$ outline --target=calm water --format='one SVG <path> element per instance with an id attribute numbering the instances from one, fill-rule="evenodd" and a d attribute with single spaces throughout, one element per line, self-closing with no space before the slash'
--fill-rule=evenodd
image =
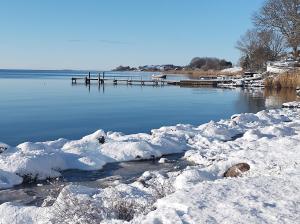
<path id="1" fill-rule="evenodd" d="M 233 113 L 250 112 L 256 112 L 265 108 L 280 107 L 282 102 L 296 99 L 295 93 L 289 91 L 281 92 L 258 90 L 253 90 L 206 88 L 182 88 L 175 86 L 154 87 L 150 86 L 134 86 L 105 84 L 99 88 L 97 84 L 89 87 L 81 84 L 72 85 L 70 79 L 72 75 L 84 74 L 82 72 L 66 71 L 26 71 L 0 70 L 0 141 L 12 145 L 16 145 L 25 141 L 40 141 L 53 140 L 61 137 L 69 139 L 76 139 L 100 129 L 107 131 L 119 131 L 128 134 L 142 132 L 148 132 L 152 129 L 167 125 L 174 125 L 178 123 L 187 123 L 198 125 L 213 120 L 230 117 Z M 117 73 L 114 75 L 142 75 L 135 73 Z M 146 78 L 150 74 L 143 74 Z M 169 76 L 168 78 L 179 78 Z"/>

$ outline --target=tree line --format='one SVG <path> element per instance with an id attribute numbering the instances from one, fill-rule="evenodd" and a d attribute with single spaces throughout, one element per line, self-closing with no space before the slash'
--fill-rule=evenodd
<path id="1" fill-rule="evenodd" d="M 200 69 L 205 71 L 210 70 L 219 70 L 223 69 L 230 68 L 232 67 L 232 63 L 223 59 L 214 58 L 210 57 L 197 57 L 193 58 L 188 66 L 185 67 L 188 69 Z"/>
<path id="2" fill-rule="evenodd" d="M 299 59 L 300 31 L 300 0 L 266 0 L 260 10 L 253 15 L 252 19 L 254 28 L 247 31 L 237 42 L 236 47 L 241 53 L 240 64 L 244 69 L 251 70 L 261 70 L 265 68 L 268 61 L 275 61 L 280 59 L 284 56 L 288 55 L 288 51 L 292 50 L 291 54 L 295 60 Z"/>

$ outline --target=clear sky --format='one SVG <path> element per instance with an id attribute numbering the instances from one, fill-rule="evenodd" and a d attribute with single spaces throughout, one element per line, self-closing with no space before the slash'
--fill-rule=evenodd
<path id="1" fill-rule="evenodd" d="M 237 62 L 239 53 L 234 47 L 237 40 L 251 25 L 251 14 L 262 6 L 263 0 L 0 0 L 0 68 L 62 69 L 110 69 L 120 65 L 128 65 L 133 66 L 151 64 L 167 64 L 186 65 L 194 56 L 213 56 Z"/>

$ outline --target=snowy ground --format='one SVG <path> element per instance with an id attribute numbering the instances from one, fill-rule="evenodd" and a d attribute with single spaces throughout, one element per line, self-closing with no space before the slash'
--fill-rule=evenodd
<path id="1" fill-rule="evenodd" d="M 63 188 L 57 199 L 49 198 L 42 207 L 24 206 L 8 203 L 0 204 L 0 223 L 100 223 L 123 223 L 125 219 L 132 223 L 297 223 L 300 217 L 300 108 L 287 108 L 259 112 L 255 114 L 232 115 L 231 119 L 212 122 L 198 126 L 180 125 L 153 130 L 151 134 L 124 135 L 120 133 L 106 133 L 100 131 L 76 141 L 61 140 L 39 143 L 24 143 L 16 147 L 10 147 L 1 143 L 0 147 L 5 151 L 0 154 L 0 188 L 8 188 L 30 178 L 42 179 L 59 176 L 61 170 L 74 168 L 88 170 L 101 169 L 105 163 L 155 157 L 159 157 L 165 154 L 185 151 L 184 158 L 195 163 L 182 171 L 170 172 L 146 172 L 136 181 L 130 184 L 114 183 L 115 185 L 104 189 L 90 188 L 70 185 Z M 249 164 L 251 169 L 236 178 L 224 178 L 223 174 L 231 166 L 241 162 Z M 101 136 L 105 136 L 105 144 L 98 143 Z M 299 107 L 300 103 L 293 102 L 292 106 Z M 162 158 L 160 162 L 170 162 Z"/>
<path id="2" fill-rule="evenodd" d="M 234 68 L 229 68 L 221 70 L 222 73 L 236 73 L 241 72 L 244 70 L 240 67 L 232 67 Z"/>

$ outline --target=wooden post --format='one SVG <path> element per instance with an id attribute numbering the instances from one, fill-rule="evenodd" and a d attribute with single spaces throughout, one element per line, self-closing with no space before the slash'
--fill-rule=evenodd
<path id="1" fill-rule="evenodd" d="M 100 73 L 98 73 L 98 85 L 100 85 L 101 81 L 100 77 Z"/>

